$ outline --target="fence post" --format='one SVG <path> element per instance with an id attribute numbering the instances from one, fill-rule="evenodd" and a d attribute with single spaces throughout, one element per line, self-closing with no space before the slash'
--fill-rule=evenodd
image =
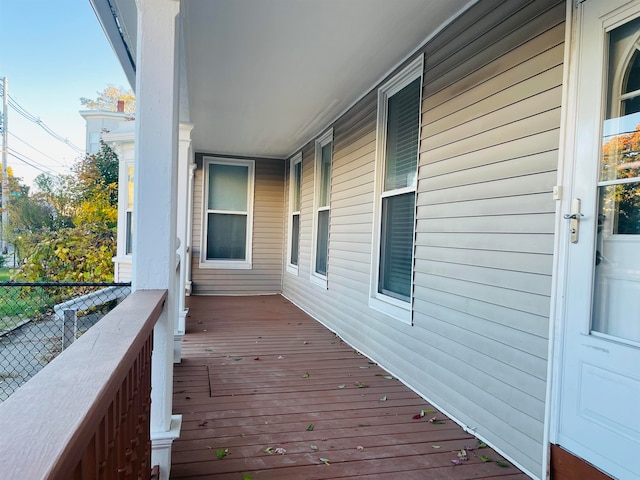
<path id="1" fill-rule="evenodd" d="M 77 331 L 77 311 L 73 309 L 68 309 L 63 311 L 63 327 L 62 350 L 63 350 L 69 347 L 74 342 Z"/>

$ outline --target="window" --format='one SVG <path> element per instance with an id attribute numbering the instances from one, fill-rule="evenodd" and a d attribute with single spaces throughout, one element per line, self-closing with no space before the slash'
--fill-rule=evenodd
<path id="1" fill-rule="evenodd" d="M 327 284 L 327 274 L 328 252 L 330 205 L 331 173 L 333 148 L 333 132 L 331 129 L 315 142 L 314 209 L 311 281 L 326 288 Z"/>
<path id="2" fill-rule="evenodd" d="M 127 188 L 126 192 L 127 198 L 126 197 L 125 229 L 125 255 L 131 255 L 133 250 L 132 248 L 133 236 L 133 217 L 134 189 L 134 168 L 133 164 L 126 164 Z"/>
<path id="3" fill-rule="evenodd" d="M 301 194 L 302 172 L 302 155 L 300 152 L 290 160 L 289 193 L 289 229 L 288 254 L 287 271 L 297 275 L 298 271 L 299 249 L 300 223 Z"/>
<path id="4" fill-rule="evenodd" d="M 204 157 L 204 180 L 205 190 L 204 194 L 203 245 L 201 256 L 201 263 L 203 267 L 245 269 L 251 268 L 252 220 L 254 181 L 254 162 L 250 160 L 238 160 Z"/>
<path id="5" fill-rule="evenodd" d="M 376 219 L 374 268 L 372 273 L 370 306 L 411 324 L 411 311 L 415 217 L 415 203 L 417 180 L 418 152 L 420 121 L 423 58 L 419 57 L 395 77 L 379 89 L 378 98 L 377 152 L 376 175 Z"/>

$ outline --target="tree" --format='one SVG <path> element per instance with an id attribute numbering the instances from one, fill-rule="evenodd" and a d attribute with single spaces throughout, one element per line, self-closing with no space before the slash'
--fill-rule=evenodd
<path id="1" fill-rule="evenodd" d="M 117 87 L 110 85 L 101 92 L 95 92 L 99 95 L 96 99 L 92 99 L 84 97 L 80 97 L 81 104 L 92 110 L 96 110 L 117 111 L 117 105 L 119 100 L 124 101 L 125 113 L 135 113 L 136 102 L 135 101 L 135 95 L 131 89 L 126 90 L 122 87 Z"/>
<path id="2" fill-rule="evenodd" d="M 33 195 L 26 195 L 22 212 L 24 227 L 15 237 L 24 261 L 14 278 L 29 281 L 111 281 L 113 277 L 113 258 L 116 252 L 117 201 L 118 179 L 118 157 L 106 143 L 102 142 L 100 152 L 77 159 L 71 175 L 56 177 L 41 175 L 34 180 L 38 191 Z"/>

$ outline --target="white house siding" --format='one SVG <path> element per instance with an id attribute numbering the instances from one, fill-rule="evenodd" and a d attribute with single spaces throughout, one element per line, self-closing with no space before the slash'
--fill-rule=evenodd
<path id="1" fill-rule="evenodd" d="M 252 268 L 247 270 L 237 269 L 200 268 L 201 237 L 203 220 L 202 213 L 203 176 L 202 161 L 198 162 L 198 167 L 195 172 L 193 198 L 193 227 L 192 284 L 193 294 L 208 295 L 251 295 L 280 293 L 282 286 L 282 275 L 283 253 L 282 255 L 284 187 L 284 164 L 283 160 L 255 159 L 255 183 L 252 250 Z"/>
<path id="2" fill-rule="evenodd" d="M 534 476 L 541 476 L 543 429 L 555 205 L 552 196 L 558 158 L 565 10 L 565 3 L 551 0 L 517 1 L 481 1 L 434 38 L 420 51 L 425 53 L 416 232 L 413 327 L 368 308 L 371 271 L 377 102 L 377 87 L 335 123 L 327 290 L 310 282 L 314 143 L 304 146 L 299 275 L 284 272 L 283 291 L 286 296 L 399 377 L 497 447 Z"/>

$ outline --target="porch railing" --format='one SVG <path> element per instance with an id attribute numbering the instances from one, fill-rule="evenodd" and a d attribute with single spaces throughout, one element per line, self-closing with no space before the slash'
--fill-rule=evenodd
<path id="1" fill-rule="evenodd" d="M 128 479 L 149 478 L 151 470 L 149 420 L 151 380 L 151 357 L 153 328 L 164 306 L 166 291 L 148 290 L 134 292 L 49 364 L 46 370 L 37 374 L 0 406 L 0 479 Z"/>

